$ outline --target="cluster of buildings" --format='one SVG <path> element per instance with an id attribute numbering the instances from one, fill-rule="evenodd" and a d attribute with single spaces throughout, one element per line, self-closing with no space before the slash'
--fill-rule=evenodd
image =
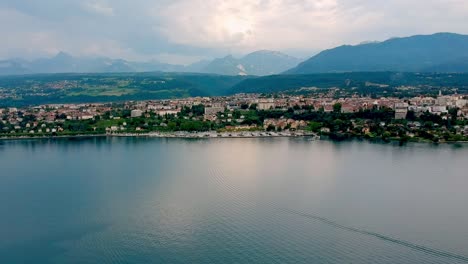
<path id="1" fill-rule="evenodd" d="M 105 112 L 109 111 L 112 107 L 102 104 L 65 104 L 63 105 L 45 105 L 18 109 L 13 107 L 12 108 L 0 109 L 0 133 L 13 133 L 17 132 L 34 134 L 35 133 L 52 133 L 64 131 L 61 125 L 67 120 L 91 120 Z"/>
<path id="2" fill-rule="evenodd" d="M 414 111 L 418 115 L 425 112 L 429 112 L 435 114 L 443 116 L 447 114 L 450 109 L 457 109 L 458 113 L 456 114 L 461 118 L 468 119 L 468 100 L 466 96 L 460 95 L 454 95 L 442 96 L 440 93 L 437 98 L 429 97 L 412 98 L 408 100 L 408 110 Z"/>
<path id="3" fill-rule="evenodd" d="M 290 108 L 304 109 L 309 108 L 326 112 L 333 112 L 335 104 L 340 104 L 340 111 L 343 113 L 353 113 L 362 110 L 386 107 L 395 110 L 395 119 L 405 119 L 407 115 L 408 111 L 413 111 L 417 116 L 425 112 L 445 116 L 451 108 L 456 108 L 458 112 L 458 117 L 462 119 L 468 119 L 468 102 L 467 95 L 452 95 L 433 97 L 418 97 L 402 99 L 398 98 L 386 97 L 375 99 L 368 97 L 357 97 L 341 98 L 337 99 L 329 97 L 321 97 L 317 98 L 302 96 L 284 96 L 272 98 L 260 98 L 250 95 L 239 95 L 231 97 L 226 97 L 214 98 L 212 102 L 208 101 L 207 107 L 205 113 L 207 119 L 215 117 L 216 113 L 224 111 L 224 108 L 231 109 L 238 109 L 244 105 L 250 105 L 255 104 L 257 110 L 268 110 L 273 109 L 286 111 Z"/>
<path id="4" fill-rule="evenodd" d="M 422 114 L 427 112 L 433 114 L 440 115 L 444 119 L 448 118 L 449 110 L 452 109 L 456 109 L 457 115 L 460 119 L 468 119 L 468 101 L 465 96 L 459 95 L 454 95 L 444 96 L 440 95 L 436 98 L 430 97 L 417 97 L 409 99 L 406 101 L 396 103 L 394 108 L 395 112 L 395 119 L 405 119 L 409 111 L 414 112 L 416 116 L 420 116 Z"/>
<path id="5" fill-rule="evenodd" d="M 329 112 L 336 111 L 335 105 L 339 104 L 341 113 L 351 113 L 367 109 L 372 109 L 384 107 L 394 109 L 396 119 L 403 119 L 407 117 L 409 111 L 413 111 L 417 115 L 428 112 L 446 117 L 451 109 L 457 109 L 459 119 L 468 119 L 468 104 L 467 95 L 452 95 L 433 97 L 418 97 L 402 99 L 389 97 L 377 99 L 355 96 L 347 98 L 317 97 L 283 95 L 272 97 L 265 97 L 258 94 L 238 94 L 233 96 L 219 97 L 201 97 L 167 100 L 139 101 L 131 101 L 123 103 L 64 104 L 44 105 L 19 109 L 15 108 L 6 108 L 0 109 L 0 133 L 25 132 L 29 133 L 52 132 L 59 132 L 62 124 L 67 120 L 91 120 L 116 110 L 125 110 L 130 111 L 130 117 L 134 118 L 147 116 L 151 113 L 161 116 L 176 115 L 186 108 L 191 108 L 197 105 L 204 105 L 204 120 L 216 121 L 225 110 L 249 109 L 286 111 L 292 108 L 297 112 L 311 110 Z M 293 120 L 273 119 L 264 121 L 265 128 L 271 125 L 283 129 L 287 127 L 291 128 L 305 126 L 303 122 Z M 221 115 L 226 121 L 230 121 L 233 117 L 228 115 Z M 112 115 L 108 118 L 119 118 Z"/>

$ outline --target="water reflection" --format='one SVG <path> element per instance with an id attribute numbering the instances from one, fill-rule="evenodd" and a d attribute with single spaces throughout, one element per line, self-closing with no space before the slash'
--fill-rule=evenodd
<path id="1" fill-rule="evenodd" d="M 461 263 L 396 245 L 366 235 L 283 212 L 279 208 L 330 219 L 344 226 L 373 232 L 460 255 L 468 255 L 468 214 L 464 208 L 468 201 L 466 167 L 468 149 L 444 145 L 409 144 L 403 147 L 393 144 L 377 144 L 355 141 L 334 143 L 329 141 L 308 141 L 301 138 L 283 139 L 204 139 L 193 140 L 147 138 L 103 138 L 73 140 L 59 139 L 46 140 L 6 141 L 0 144 L 0 167 L 3 172 L 0 178 L 0 257 L 0 263 L 151 263 L 348 263 Z"/>

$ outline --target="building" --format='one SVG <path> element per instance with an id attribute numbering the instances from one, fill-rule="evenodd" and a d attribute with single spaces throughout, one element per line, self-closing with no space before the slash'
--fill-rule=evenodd
<path id="1" fill-rule="evenodd" d="M 213 106 L 211 107 L 205 107 L 205 113 L 204 111 L 205 116 L 209 116 L 216 115 L 218 113 L 224 112 L 224 107 L 218 106 Z"/>
<path id="2" fill-rule="evenodd" d="M 468 100 L 462 99 L 458 100 L 457 100 L 455 104 L 456 107 L 461 108 L 462 108 L 468 105 Z"/>
<path id="3" fill-rule="evenodd" d="M 408 104 L 406 103 L 396 103 L 394 108 L 395 110 L 395 119 L 406 119 L 406 118 L 408 111 Z"/>
<path id="4" fill-rule="evenodd" d="M 435 114 L 439 115 L 448 113 L 447 107 L 445 106 L 432 106 L 432 113 Z"/>
<path id="5" fill-rule="evenodd" d="M 143 113 L 143 111 L 141 110 L 136 109 L 131 111 L 131 116 L 132 118 L 141 117 Z"/>
<path id="6" fill-rule="evenodd" d="M 177 115 L 180 111 L 180 109 L 162 109 L 164 110 L 160 110 L 156 111 L 156 114 L 160 116 L 171 115 Z"/>
<path id="7" fill-rule="evenodd" d="M 261 99 L 259 100 L 257 105 L 257 109 L 262 110 L 266 110 L 273 109 L 275 108 L 275 104 L 274 99 L 270 98 L 272 99 Z"/>

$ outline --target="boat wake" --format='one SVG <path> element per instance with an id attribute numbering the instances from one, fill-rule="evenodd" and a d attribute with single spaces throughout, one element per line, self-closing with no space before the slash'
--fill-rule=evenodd
<path id="1" fill-rule="evenodd" d="M 299 216 L 306 218 L 326 224 L 335 228 L 368 236 L 371 236 L 381 240 L 396 244 L 418 251 L 435 256 L 440 257 L 448 258 L 459 261 L 463 262 L 468 263 L 468 257 L 466 256 L 460 255 L 442 250 L 431 248 L 402 240 L 398 239 L 385 235 L 365 230 L 347 226 L 342 225 L 331 220 L 319 216 L 301 212 L 282 208 L 281 211 Z"/>

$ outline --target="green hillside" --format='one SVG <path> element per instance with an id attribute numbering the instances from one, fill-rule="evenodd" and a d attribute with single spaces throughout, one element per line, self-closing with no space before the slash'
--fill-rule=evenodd
<path id="1" fill-rule="evenodd" d="M 334 72 L 390 71 L 413 72 L 431 72 L 435 71 L 446 72 L 467 72 L 466 61 L 468 61 L 468 36 L 449 33 L 439 33 L 431 35 L 422 35 L 403 38 L 395 38 L 382 42 L 363 44 L 352 46 L 346 45 L 323 51 L 295 67 L 285 73 L 289 74 L 304 74 Z"/>
<path id="2" fill-rule="evenodd" d="M 33 105 L 51 103 L 71 103 L 100 102 L 134 100 L 164 99 L 203 96 L 216 96 L 228 94 L 234 85 L 250 77 L 198 74 L 157 73 L 107 73 L 103 74 L 55 74 L 12 76 L 0 77 L 0 106 L 12 106 Z"/>

